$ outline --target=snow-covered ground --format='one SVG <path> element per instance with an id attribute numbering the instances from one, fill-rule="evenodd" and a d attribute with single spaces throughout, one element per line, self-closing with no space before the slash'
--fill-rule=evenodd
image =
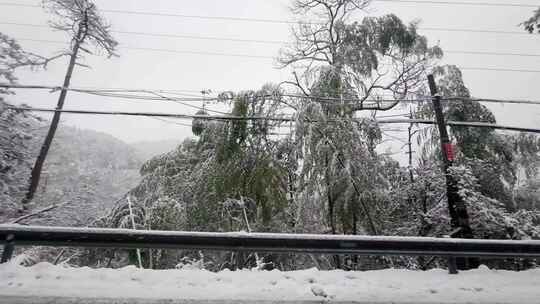
<path id="1" fill-rule="evenodd" d="M 291 272 L 246 270 L 242 271 L 224 271 L 216 273 L 196 269 L 190 270 L 141 270 L 132 266 L 119 269 L 106 269 L 72 268 L 41 263 L 31 267 L 23 267 L 13 263 L 0 265 L 0 296 L 18 296 L 104 298 L 175 299 L 211 300 L 264 301 L 323 301 L 338 302 L 350 301 L 368 303 L 540 303 L 540 269 L 518 272 L 491 270 L 484 266 L 476 270 L 461 272 L 457 275 L 449 275 L 446 270 L 414 271 L 389 269 L 377 271 L 360 272 L 304 270 Z"/>

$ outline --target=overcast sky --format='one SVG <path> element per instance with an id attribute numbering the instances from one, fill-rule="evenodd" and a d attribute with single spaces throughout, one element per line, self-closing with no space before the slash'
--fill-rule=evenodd
<path id="1" fill-rule="evenodd" d="M 275 69 L 272 59 L 199 55 L 125 49 L 121 47 L 154 48 L 196 52 L 229 53 L 262 56 L 277 56 L 280 44 L 266 44 L 138 36 L 123 34 L 114 34 L 120 43 L 119 58 L 87 57 L 86 63 L 93 67 L 89 70 L 77 68 L 72 83 L 73 87 L 113 87 L 117 88 L 194 90 L 211 89 L 215 92 L 225 90 L 256 89 L 269 82 L 276 83 L 290 78 L 290 70 Z M 533 8 L 422 4 L 387 2 L 374 2 L 369 11 L 374 15 L 394 13 L 407 22 L 417 19 L 421 20 L 421 27 L 520 31 L 518 24 L 532 15 Z M 285 24 L 201 19 L 104 13 L 114 30 L 168 34 L 207 36 L 244 39 L 289 40 L 290 25 Z M 99 8 L 189 15 L 220 16 L 285 20 L 293 18 L 287 8 L 289 2 L 285 0 L 96 0 Z M 181 138 L 191 134 L 190 128 L 145 118 L 63 115 L 63 122 L 83 128 L 90 128 L 111 134 L 127 142 Z M 431 31 L 420 30 L 432 44 L 438 44 L 446 51 L 489 51 L 494 52 L 540 54 L 540 35 L 516 35 Z M 463 69 L 465 81 L 475 97 L 540 100 L 540 73 L 499 72 Z M 197 111 L 180 105 L 159 102 L 127 101 L 69 93 L 65 109 L 87 109 L 192 113 Z M 540 57 L 470 55 L 446 53 L 444 62 L 467 68 L 477 67 L 540 70 Z M 28 41 L 23 39 L 39 39 L 68 41 L 66 37 L 49 29 L 0 24 L 0 31 L 17 39 L 27 50 L 45 55 L 53 54 L 62 47 L 58 44 Z M 534 127 L 540 126 L 540 106 L 514 105 L 489 105 L 501 124 Z M 22 84 L 61 85 L 67 64 L 67 58 L 50 65 L 47 70 L 37 72 L 21 71 L 17 74 Z M 0 22 L 25 23 L 46 25 L 49 16 L 38 8 L 0 6 Z M 13 102 L 54 109 L 57 99 L 57 92 L 18 90 L 16 96 L 9 98 Z M 16 3 L 39 4 L 39 1 L 17 0 Z M 518 0 L 524 4 L 540 4 L 536 1 Z M 498 3 L 509 3 L 504 0 L 489 0 Z"/>

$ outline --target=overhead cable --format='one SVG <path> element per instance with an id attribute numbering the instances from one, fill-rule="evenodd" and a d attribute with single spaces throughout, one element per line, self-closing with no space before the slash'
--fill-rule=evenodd
<path id="1" fill-rule="evenodd" d="M 94 95 L 131 99 L 154 100 L 194 101 L 210 101 L 227 100 L 231 98 L 205 97 L 177 98 L 160 95 L 154 96 L 147 96 L 124 94 L 118 93 L 122 91 L 117 91 L 110 93 L 107 89 L 103 90 L 98 89 L 88 90 L 90 89 L 64 88 L 55 86 L 33 85 L 25 85 L 0 83 L 0 88 L 27 89 L 45 89 L 55 91 L 61 90 L 63 89 L 80 93 L 86 93 Z M 394 103 L 399 100 L 393 99 L 372 99 L 346 98 L 322 96 L 309 96 L 298 94 L 291 94 L 286 93 L 277 95 L 270 94 L 254 95 L 255 98 L 269 98 L 277 96 L 289 97 L 322 101 L 333 101 L 346 102 L 339 105 L 347 106 L 368 105 L 390 103 Z M 130 92 L 134 92 L 154 94 L 159 91 L 145 90 L 129 90 Z"/>
<path id="2" fill-rule="evenodd" d="M 240 17 L 235 17 L 213 16 L 191 15 L 170 13 L 158 12 L 150 12 L 127 10 L 105 9 L 100 9 L 101 12 L 107 13 L 111 13 L 131 15 L 153 16 L 156 17 L 168 17 L 183 18 L 196 19 L 219 20 L 224 20 L 235 21 L 268 23 L 283 24 L 294 24 L 298 22 L 285 20 L 273 19 L 252 18 Z M 0 6 L 26 7 L 29 8 L 41 8 L 41 5 L 19 3 L 5 2 L 0 2 Z"/>
<path id="3" fill-rule="evenodd" d="M 111 30 L 112 33 L 140 36 L 185 39 L 204 40 L 227 41 L 245 43 L 271 44 L 282 45 L 289 43 L 291 41 L 277 40 L 245 39 L 239 38 L 192 35 L 182 34 L 160 33 L 143 32 L 129 31 Z M 530 36 L 528 32 L 510 31 L 482 30 L 472 29 L 460 29 L 425 27 L 421 27 L 420 30 L 435 31 L 460 32 L 482 33 L 503 34 L 517 34 Z M 540 54 L 501 53 L 495 52 L 477 52 L 453 50 L 445 50 L 445 53 L 458 53 L 484 55 L 500 55 L 515 56 L 536 57 Z M 0 22 L 0 24 L 26 27 L 43 28 L 51 29 L 46 25 L 11 22 Z"/>
<path id="4" fill-rule="evenodd" d="M 185 50 L 167 49 L 155 48 L 133 47 L 129 47 L 125 46 L 121 49 L 130 50 L 159 52 L 185 54 L 195 55 L 214 56 L 236 57 L 241 58 L 247 58 L 273 60 L 277 58 L 273 56 L 229 53 L 221 52 L 192 51 Z M 537 73 L 540 73 L 540 70 L 526 69 L 503 68 L 495 67 L 477 67 L 457 66 L 462 70 L 494 71 L 505 72 Z M 29 41 L 47 43 L 62 44 L 66 44 L 65 42 L 59 41 L 36 39 L 24 38 L 20 38 L 17 40 L 24 41 Z M 528 54 L 532 56 L 537 56 L 532 54 Z"/>
<path id="5" fill-rule="evenodd" d="M 159 12 L 150 12 L 129 10 L 107 9 L 102 9 L 99 11 L 106 13 L 110 13 L 130 15 L 138 15 L 160 17 L 167 17 L 182 18 L 216 20 L 225 20 L 247 22 L 282 24 L 296 24 L 298 21 L 275 19 L 254 18 L 246 17 L 214 16 L 192 15 L 171 13 Z M 480 2 L 448 1 L 440 1 L 428 0 L 424 1 L 414 0 L 376 0 L 380 2 L 390 2 L 408 4 L 450 5 L 461 6 L 465 5 L 472 6 L 495 7 L 507 7 L 530 8 L 538 8 L 538 5 L 517 3 Z M 31 8 L 41 8 L 42 6 L 35 4 L 31 4 L 8 2 L 0 2 L 0 6 L 24 7 Z"/>
<path id="6" fill-rule="evenodd" d="M 160 96 L 155 97 L 149 96 L 140 96 L 128 94 L 106 93 L 99 92 L 95 91 L 74 90 L 75 92 L 89 94 L 98 96 L 115 98 L 135 100 L 154 101 L 168 101 L 172 102 L 192 108 L 218 114 L 227 114 L 227 113 L 202 107 L 189 104 L 183 101 L 209 101 L 214 99 L 209 99 L 183 98 L 172 97 Z"/>
<path id="7" fill-rule="evenodd" d="M 193 115 L 174 113 L 140 112 L 107 111 L 85 110 L 63 110 L 42 108 L 38 108 L 11 106 L 5 106 L 5 108 L 17 111 L 40 112 L 75 114 L 96 115 L 140 116 L 151 117 L 165 117 L 181 119 L 196 119 L 222 121 L 263 121 L 286 122 L 294 122 L 298 120 L 291 117 L 265 116 L 241 116 L 227 115 L 221 116 L 199 115 Z M 447 121 L 446 124 L 452 126 L 473 127 L 495 129 L 534 133 L 540 133 L 540 129 L 519 127 L 515 126 L 509 126 L 480 122 Z M 323 123 L 331 123 L 347 121 L 351 121 L 361 123 L 372 121 L 379 124 L 408 124 L 412 123 L 417 124 L 436 124 L 436 121 L 421 119 L 403 119 L 381 120 L 359 119 L 326 119 Z M 305 121 L 309 123 L 317 123 L 317 120 L 306 119 Z"/>
<path id="8" fill-rule="evenodd" d="M 528 4 L 518 3 L 511 3 L 489 2 L 485 2 L 471 1 L 467 2 L 463 1 L 453 1 L 419 0 L 374 0 L 377 2 L 391 2 L 396 3 L 419 4 L 441 5 L 460 6 L 464 6 L 462 5 L 471 6 L 506 7 L 531 8 L 538 8 L 539 5 Z"/>
<path id="9" fill-rule="evenodd" d="M 177 125 L 185 127 L 193 127 L 193 125 L 191 124 L 182 123 L 178 122 L 175 122 L 160 118 L 161 117 L 149 117 L 151 118 L 158 121 L 164 122 L 164 123 Z"/>
<path id="10" fill-rule="evenodd" d="M 528 128 L 513 126 L 508 126 L 488 123 L 480 122 L 473 122 L 451 121 L 447 121 L 446 124 L 452 126 L 470 127 L 487 128 L 504 130 L 524 132 L 533 133 L 540 133 L 540 129 L 532 128 Z M 393 120 L 378 120 L 377 123 L 382 124 L 394 123 L 398 124 L 402 123 L 406 123 L 428 124 L 433 125 L 438 123 L 430 120 L 418 119 L 395 119 Z"/>
<path id="11" fill-rule="evenodd" d="M 161 37 L 176 38 L 197 39 L 212 40 L 212 39 L 225 41 L 248 42 L 252 42 L 270 44 L 282 44 L 286 41 L 270 40 L 236 39 L 235 38 L 209 37 L 180 34 L 174 34 L 152 33 L 144 32 L 124 31 L 112 30 L 111 32 L 115 33 L 135 35 Z M 510 31 L 496 30 L 482 29 L 460 28 L 432 27 L 427 27 L 421 26 L 417 29 L 422 31 L 457 32 L 471 33 L 486 34 L 493 34 L 516 35 L 522 35 L 532 37 L 536 37 L 525 31 Z M 49 26 L 45 25 L 10 22 L 0 22 L 0 24 L 19 26 L 32 27 L 50 28 Z"/>
<path id="12" fill-rule="evenodd" d="M 463 97 L 442 97 L 441 100 L 452 101 L 474 101 L 478 102 L 495 103 L 521 104 L 525 104 L 540 105 L 540 101 L 530 100 L 523 100 L 501 99 L 479 98 Z"/>
<path id="13" fill-rule="evenodd" d="M 198 90 L 166 90 L 107 88 L 102 88 L 96 87 L 90 88 L 81 88 L 74 87 L 70 88 L 66 88 L 66 90 L 103 96 L 133 99 L 158 100 L 172 100 L 184 102 L 194 101 L 197 102 L 226 100 L 228 98 L 208 97 L 183 97 L 153 96 L 125 95 L 120 93 L 126 92 L 133 93 L 158 93 L 171 94 L 171 92 L 195 92 Z M 268 98 L 276 96 L 280 96 L 305 99 L 313 99 L 321 101 L 330 101 L 347 102 L 341 105 L 347 106 L 356 105 L 362 102 L 366 104 L 387 103 L 391 103 L 397 100 L 388 98 L 380 99 L 357 99 L 321 96 L 308 96 L 301 94 L 282 93 L 278 95 L 257 95 L 254 97 L 264 98 Z M 540 105 L 540 101 L 536 100 L 504 99 L 483 98 L 460 96 L 448 96 L 450 97 L 441 96 L 441 100 L 446 101 L 471 101 L 493 103 L 524 104 Z M 0 88 L 13 89 L 41 89 L 55 91 L 63 89 L 61 86 L 39 85 L 28 85 L 0 83 Z M 401 103 L 426 102 L 431 100 L 431 96 L 421 96 L 418 98 L 413 98 L 400 100 Z"/>
<path id="14" fill-rule="evenodd" d="M 246 43 L 275 44 L 283 45 L 289 43 L 288 41 L 267 40 L 247 39 L 232 38 L 207 36 L 189 35 L 169 34 L 125 31 L 113 31 L 110 32 L 116 33 L 134 35 L 153 37 L 178 38 L 183 39 L 208 40 L 215 41 L 226 41 Z M 476 51 L 462 50 L 444 50 L 444 53 L 453 54 L 483 55 L 502 56 L 531 57 L 540 57 L 540 54 L 525 53 L 505 52 Z M 50 28 L 46 25 L 26 24 L 7 22 L 0 22 L 0 24 L 35 27 Z M 53 41 L 48 40 L 43 42 L 53 42 Z M 54 41 L 56 43 L 60 43 L 60 41 Z"/>

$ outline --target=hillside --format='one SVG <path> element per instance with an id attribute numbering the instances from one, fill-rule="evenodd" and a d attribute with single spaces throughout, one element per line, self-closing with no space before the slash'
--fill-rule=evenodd
<path id="1" fill-rule="evenodd" d="M 41 182 L 31 209 L 36 210 L 53 204 L 68 203 L 62 207 L 27 221 L 33 224 L 54 225 L 71 225 L 75 226 L 86 225 L 97 217 L 102 216 L 117 199 L 139 182 L 138 171 L 142 162 L 134 149 L 125 143 L 107 134 L 60 125 L 44 167 Z M 0 222 L 19 217 L 17 211 L 27 186 L 30 171 L 48 128 L 47 121 L 28 114 L 5 109 L 5 103 L 0 101 L 0 152 L 2 156 L 0 166 Z"/>

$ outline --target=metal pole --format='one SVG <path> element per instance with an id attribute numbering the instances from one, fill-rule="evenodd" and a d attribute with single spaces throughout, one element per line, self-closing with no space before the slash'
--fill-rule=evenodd
<path id="1" fill-rule="evenodd" d="M 5 242 L 3 251 L 0 263 L 1 264 L 8 262 L 12 257 L 14 250 L 14 241 L 15 237 L 14 234 L 8 234 L 6 238 L 6 242 Z"/>
<path id="2" fill-rule="evenodd" d="M 456 232 L 449 236 L 455 238 L 462 238 L 469 239 L 473 238 L 473 233 L 469 223 L 469 216 L 464 202 L 458 191 L 457 180 L 450 174 L 449 170 L 452 166 L 454 161 L 454 150 L 447 131 L 441 104 L 436 85 L 433 75 L 428 75 L 428 80 L 433 103 L 433 108 L 436 116 L 436 120 L 439 131 L 441 144 L 441 149 L 443 160 L 447 189 L 448 208 L 451 220 L 451 228 Z M 457 273 L 457 270 L 453 269 L 455 262 L 458 269 L 468 269 L 475 266 L 476 263 L 472 263 L 464 258 L 459 258 L 454 261 L 449 260 L 449 271 Z"/>

